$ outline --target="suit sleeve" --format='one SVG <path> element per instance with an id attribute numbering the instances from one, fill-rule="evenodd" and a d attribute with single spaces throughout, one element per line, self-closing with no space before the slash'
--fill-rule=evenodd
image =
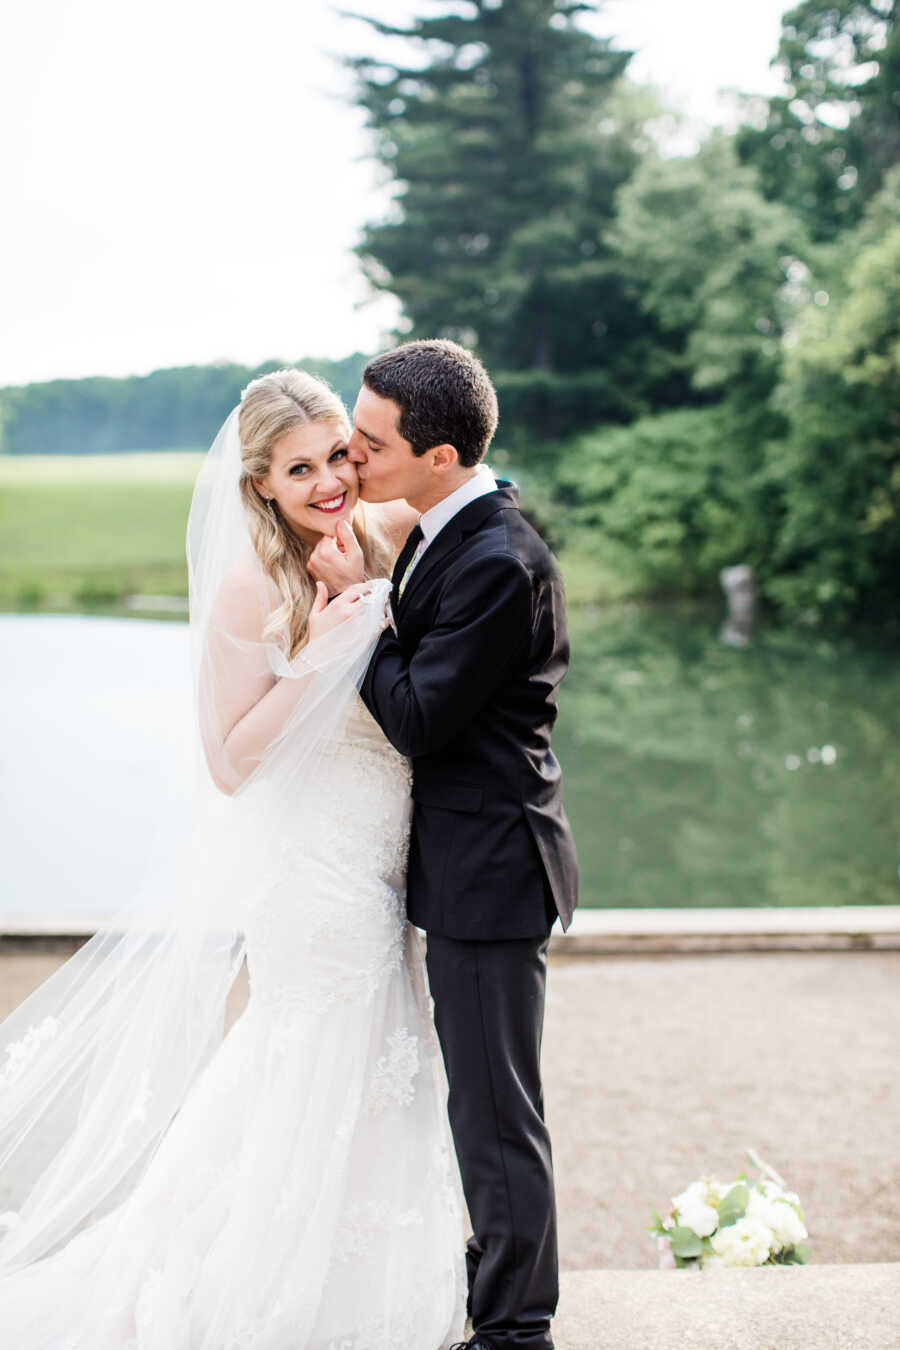
<path id="1" fill-rule="evenodd" d="M 440 750 L 481 711 L 529 646 L 533 615 L 533 593 L 530 575 L 516 558 L 501 554 L 454 573 L 441 598 L 434 624 L 408 661 L 398 639 L 390 629 L 382 633 L 359 693 L 397 751 L 412 758 Z"/>

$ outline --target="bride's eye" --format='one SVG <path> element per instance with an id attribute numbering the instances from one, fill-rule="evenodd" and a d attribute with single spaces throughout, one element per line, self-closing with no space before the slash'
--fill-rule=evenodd
<path id="1" fill-rule="evenodd" d="M 289 470 L 289 475 L 294 476 L 298 476 L 302 473 L 306 472 L 308 466 L 304 464 L 295 464 Z"/>
<path id="2" fill-rule="evenodd" d="M 329 458 L 332 462 L 347 458 L 348 452 L 347 446 L 335 451 Z"/>

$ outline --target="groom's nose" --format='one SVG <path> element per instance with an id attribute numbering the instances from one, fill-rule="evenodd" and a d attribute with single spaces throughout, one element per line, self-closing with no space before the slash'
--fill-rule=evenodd
<path id="1" fill-rule="evenodd" d="M 355 464 L 361 464 L 366 462 L 367 458 L 364 439 L 359 432 L 355 431 L 351 434 L 348 443 L 348 457 L 351 462 Z"/>

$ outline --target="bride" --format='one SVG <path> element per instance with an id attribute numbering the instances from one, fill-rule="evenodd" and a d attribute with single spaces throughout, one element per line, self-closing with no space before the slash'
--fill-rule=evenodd
<path id="1" fill-rule="evenodd" d="M 465 1293 L 458 1180 L 446 1122 L 441 1070 L 417 941 L 404 916 L 404 879 L 410 812 L 408 764 L 386 740 L 355 693 L 385 619 L 392 559 L 410 524 L 405 506 L 363 507 L 347 449 L 349 428 L 342 404 L 321 381 L 291 368 L 252 381 L 220 431 L 197 481 L 188 532 L 196 702 L 205 762 L 185 843 L 171 842 L 138 896 L 0 1026 L 0 1323 L 3 1345 L 31 1350 L 439 1350 L 461 1336 Z M 352 519 L 371 579 L 331 602 L 305 569 L 315 542 Z M 247 1007 L 224 1036 L 225 1000 L 246 955 L 250 986 Z"/>

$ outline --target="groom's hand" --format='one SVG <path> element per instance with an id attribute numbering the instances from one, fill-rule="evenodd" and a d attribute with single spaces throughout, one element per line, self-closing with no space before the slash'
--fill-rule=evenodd
<path id="1" fill-rule="evenodd" d="M 307 565 L 310 573 L 316 580 L 324 582 L 330 595 L 336 595 L 364 580 L 364 556 L 351 525 L 345 521 L 339 521 L 336 536 L 323 536 L 313 550 Z"/>

